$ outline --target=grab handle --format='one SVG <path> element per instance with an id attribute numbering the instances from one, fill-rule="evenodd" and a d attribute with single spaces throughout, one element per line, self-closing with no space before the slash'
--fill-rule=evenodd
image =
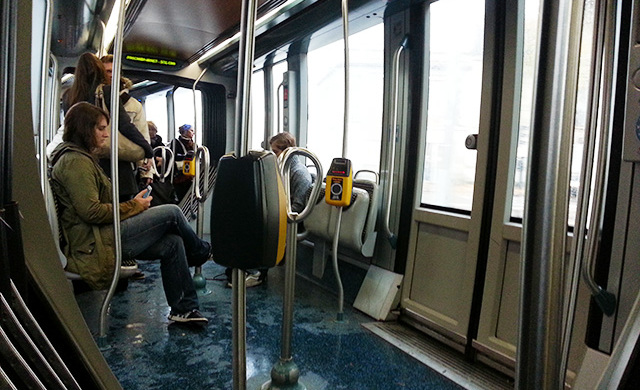
<path id="1" fill-rule="evenodd" d="M 194 185 L 195 195 L 196 199 L 201 203 L 205 202 L 209 192 L 211 186 L 209 181 L 210 161 L 210 156 L 208 148 L 205 146 L 199 146 L 197 149 L 194 157 L 196 162 L 196 173 L 194 181 Z M 204 195 L 201 194 L 200 187 L 201 176 L 205 176 Z M 202 167 L 203 172 L 200 172 L 200 167 Z"/>
<path id="2" fill-rule="evenodd" d="M 166 178 L 171 174 L 175 158 L 173 151 L 169 148 L 165 146 L 159 146 L 153 149 L 154 155 L 154 160 L 156 151 L 160 151 L 161 156 L 162 160 L 162 164 L 160 166 L 160 171 L 157 172 L 158 176 L 159 183 L 164 183 L 165 178 Z M 169 162 L 165 163 L 167 160 L 167 152 L 169 155 Z"/>
<path id="3" fill-rule="evenodd" d="M 278 159 L 280 168 L 284 183 L 285 189 L 287 196 L 287 217 L 290 222 L 302 222 L 311 212 L 316 203 L 322 184 L 322 180 L 316 180 L 313 184 L 312 191 L 303 210 L 299 213 L 291 211 L 290 192 L 290 185 L 289 168 L 291 161 L 291 157 L 295 155 L 301 155 L 310 159 L 313 163 L 316 169 L 318 177 L 322 177 L 323 173 L 322 166 L 317 156 L 305 148 L 297 147 L 289 147 L 282 152 Z"/>
<path id="4" fill-rule="evenodd" d="M 401 43 L 395 51 L 392 66 L 392 78 L 391 82 L 393 90 L 392 96 L 391 121 L 391 132 L 392 136 L 390 141 L 390 150 L 387 168 L 388 175 L 387 178 L 387 192 L 386 190 L 387 200 L 385 206 L 384 231 L 392 248 L 396 250 L 397 242 L 397 236 L 390 230 L 390 221 L 391 205 L 393 189 L 393 175 L 395 158 L 395 154 L 398 120 L 398 106 L 399 94 L 398 90 L 400 62 L 401 52 L 408 48 L 408 35 L 403 38 Z"/>

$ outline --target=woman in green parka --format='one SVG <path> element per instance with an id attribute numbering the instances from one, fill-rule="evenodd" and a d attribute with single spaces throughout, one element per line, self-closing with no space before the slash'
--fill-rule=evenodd
<path id="1" fill-rule="evenodd" d="M 67 270 L 78 273 L 93 289 L 104 289 L 109 287 L 115 264 L 111 183 L 100 166 L 94 152 L 105 145 L 109 138 L 107 113 L 90 103 L 80 102 L 71 107 L 65 116 L 63 142 L 52 152 L 52 188 L 59 205 L 59 221 L 64 237 L 63 252 L 68 260 Z M 169 320 L 203 324 L 209 321 L 199 313 L 198 299 L 188 267 L 202 265 L 210 256 L 211 248 L 209 243 L 199 238 L 176 205 L 163 205 L 149 208 L 152 196 L 144 197 L 145 191 L 141 191 L 133 199 L 119 204 L 122 251 L 123 258 L 133 258 L 150 260 L 160 259 L 163 285 L 170 309 Z"/>

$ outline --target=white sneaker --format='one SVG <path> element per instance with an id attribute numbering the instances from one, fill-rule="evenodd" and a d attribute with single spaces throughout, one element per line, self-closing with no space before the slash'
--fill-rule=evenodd
<path id="1" fill-rule="evenodd" d="M 246 273 L 245 282 L 245 287 L 247 288 L 257 286 L 261 284 L 262 284 L 262 280 L 260 279 L 260 275 L 261 275 L 260 271 L 256 271 L 253 273 Z M 229 281 L 227 283 L 227 287 L 231 288 L 232 287 L 232 283 L 233 282 Z"/>
<path id="2" fill-rule="evenodd" d="M 192 323 L 204 325 L 208 324 L 208 319 L 201 314 L 198 310 L 195 309 L 189 312 L 180 314 L 174 313 L 170 313 L 168 317 L 169 320 L 182 323 Z"/>

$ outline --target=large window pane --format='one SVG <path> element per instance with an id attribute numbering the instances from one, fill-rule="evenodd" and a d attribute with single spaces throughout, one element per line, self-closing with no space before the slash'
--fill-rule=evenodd
<path id="1" fill-rule="evenodd" d="M 195 130 L 195 140 L 198 145 L 202 144 L 202 135 L 203 131 L 202 126 L 202 104 L 201 91 L 197 90 L 195 92 L 195 101 L 196 105 L 194 114 L 194 96 L 193 91 L 194 90 L 180 87 L 175 90 L 173 98 L 174 102 L 175 130 L 177 137 L 178 128 L 184 124 L 191 124 Z M 197 118 L 195 118 L 195 113 L 197 113 Z"/>
<path id="2" fill-rule="evenodd" d="M 512 201 L 511 206 L 511 218 L 519 219 L 523 217 L 529 146 L 534 81 L 537 58 L 536 54 L 538 33 L 540 0 L 527 0 L 525 6 L 525 24 L 521 102 L 519 127 Z M 568 218 L 568 224 L 572 226 L 575 220 L 578 186 L 580 176 L 588 102 L 588 96 L 593 26 L 593 16 L 594 4 L 593 0 L 587 0 L 585 4 L 585 17 L 583 23 L 583 29 L 579 67 L 578 94 L 577 96 L 573 152 L 571 165 L 569 213 Z"/>
<path id="3" fill-rule="evenodd" d="M 484 24 L 484 2 L 476 0 L 448 0 L 434 3 L 430 6 L 429 57 L 428 106 L 424 170 L 421 204 L 461 210 L 470 210 L 472 202 L 476 160 L 476 152 L 465 148 L 465 140 L 468 135 L 478 133 L 481 94 Z"/>
<path id="4" fill-rule="evenodd" d="M 169 142 L 168 122 L 167 115 L 167 101 L 166 96 L 167 92 L 166 90 L 160 91 L 146 97 L 145 102 L 145 113 L 148 121 L 153 121 L 157 127 L 158 133 L 162 138 L 162 139 L 165 144 Z"/>
<path id="5" fill-rule="evenodd" d="M 350 74 L 349 135 L 347 157 L 352 160 L 354 171 L 365 169 L 379 172 L 382 127 L 384 31 L 382 23 L 351 36 L 349 41 L 350 55 Z M 308 62 L 309 98 L 307 147 L 318 156 L 325 170 L 328 168 L 333 158 L 342 156 L 343 125 L 344 119 L 344 42 L 341 40 L 309 52 L 307 58 Z"/>

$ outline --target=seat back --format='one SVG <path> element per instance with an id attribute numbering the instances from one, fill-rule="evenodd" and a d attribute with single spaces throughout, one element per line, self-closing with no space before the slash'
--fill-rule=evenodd
<path id="1" fill-rule="evenodd" d="M 365 253 L 364 248 L 367 241 L 373 238 L 379 205 L 378 194 L 378 184 L 375 180 L 354 179 L 351 204 L 343 209 L 339 238 L 339 247 L 348 248 L 370 257 L 373 253 Z M 321 200 L 313 210 L 311 214 L 305 221 L 305 228 L 309 233 L 326 241 L 332 242 L 335 231 L 337 214 L 331 210 L 334 208 Z M 325 199 L 322 192 L 319 199 Z M 324 183 L 322 191 L 326 191 Z"/>
<path id="2" fill-rule="evenodd" d="M 230 268 L 249 269 L 272 267 L 281 261 L 284 255 L 287 225 L 285 192 L 277 165 L 275 156 L 272 152 L 260 151 L 251 151 L 245 157 L 237 158 L 233 155 L 225 155 L 219 161 L 216 178 L 211 195 L 211 239 L 214 262 Z"/>

